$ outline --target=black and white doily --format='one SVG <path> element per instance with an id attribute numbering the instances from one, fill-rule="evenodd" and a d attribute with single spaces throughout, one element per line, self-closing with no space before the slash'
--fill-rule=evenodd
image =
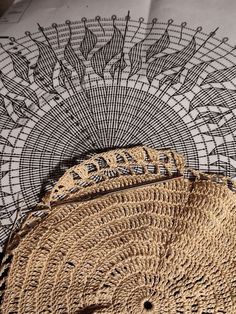
<path id="1" fill-rule="evenodd" d="M 80 21 L 67 21 L 61 25 L 53 24 L 49 27 L 38 26 L 38 31 L 34 33 L 26 32 L 24 37 L 18 39 L 10 38 L 10 42 L 0 48 L 0 148 L 1 189 L 0 202 L 1 228 L 0 238 L 3 245 L 11 229 L 14 221 L 18 220 L 38 202 L 40 196 L 64 170 L 84 155 L 108 148 L 142 144 L 157 148 L 171 148 L 185 155 L 188 166 L 207 172 L 221 173 L 232 177 L 236 176 L 236 63 L 235 48 L 227 43 L 227 38 L 217 39 L 217 29 L 207 34 L 203 32 L 201 27 L 192 30 L 185 22 L 178 26 L 172 20 L 162 23 L 155 19 L 146 24 L 142 17 L 137 22 L 128 16 L 120 19 L 114 15 L 110 18 L 97 17 L 93 19 L 84 18 Z"/>

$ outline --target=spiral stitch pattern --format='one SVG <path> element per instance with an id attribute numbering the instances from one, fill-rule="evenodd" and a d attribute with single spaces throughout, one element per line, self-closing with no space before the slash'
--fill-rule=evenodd
<path id="1" fill-rule="evenodd" d="M 0 313 L 74 313 L 141 313 L 221 313 L 234 314 L 236 310 L 236 196 L 233 188 L 229 190 L 227 178 L 206 175 L 192 171 L 190 177 L 182 156 L 168 150 L 161 151 L 144 147 L 135 147 L 128 149 L 119 149 L 95 155 L 82 163 L 67 170 L 43 202 L 48 208 L 43 217 L 34 217 L 34 213 L 30 214 L 6 250 L 1 271 L 4 294 Z"/>

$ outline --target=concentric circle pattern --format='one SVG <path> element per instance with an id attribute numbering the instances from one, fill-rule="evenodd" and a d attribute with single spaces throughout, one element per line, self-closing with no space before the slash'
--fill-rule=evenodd
<path id="1" fill-rule="evenodd" d="M 2 307 L 2 313 L 38 313 L 97 313 L 127 314 L 162 313 L 170 314 L 181 313 L 217 313 L 234 314 L 236 309 L 236 253 L 235 212 L 236 196 L 226 185 L 203 179 L 192 181 L 183 176 L 170 180 L 140 186 L 130 185 L 127 189 L 120 191 L 113 190 L 121 181 L 139 175 L 132 173 L 111 178 L 103 182 L 104 189 L 109 184 L 108 194 L 95 198 L 79 201 L 74 198 L 53 206 L 43 218 L 35 220 L 31 214 L 19 233 L 13 240 L 6 259 L 11 258 L 11 265 L 8 274 Z M 138 164 L 144 166 L 156 163 L 159 157 L 151 160 L 142 159 L 144 149 L 128 150 L 128 156 L 139 158 Z M 111 163 L 115 156 L 122 155 L 121 151 L 101 155 Z M 80 172 L 86 176 L 88 165 L 102 157 L 95 155 L 83 169 L 79 165 Z M 77 168 L 72 168 L 59 184 L 67 184 L 69 173 L 75 172 Z M 154 155 L 151 149 L 146 156 Z M 147 184 L 148 174 L 143 174 Z M 165 178 L 170 179 L 170 175 L 166 174 Z M 130 166 L 135 162 L 130 160 Z M 159 174 L 155 176 L 160 179 Z"/>
<path id="2" fill-rule="evenodd" d="M 63 171 L 77 160 L 82 160 L 84 155 L 90 155 L 101 150 L 140 144 L 158 148 L 171 148 L 184 155 L 189 166 L 207 172 L 215 172 L 234 177 L 236 172 L 235 151 L 235 114 L 236 92 L 235 81 L 236 69 L 235 48 L 228 44 L 227 38 L 217 39 L 216 31 L 205 34 L 201 27 L 192 30 L 185 22 L 178 25 L 172 20 L 164 22 L 154 19 L 147 24 L 142 17 L 136 21 L 130 17 L 120 18 L 114 15 L 110 18 L 102 18 L 98 16 L 93 19 L 84 18 L 80 21 L 71 21 L 46 27 L 38 26 L 38 31 L 33 33 L 27 31 L 24 37 L 18 39 L 11 37 L 9 43 L 0 46 L 0 173 L 1 187 L 0 192 L 1 244 L 5 241 L 15 220 L 16 222 L 35 206 L 43 190 L 49 190 Z"/>

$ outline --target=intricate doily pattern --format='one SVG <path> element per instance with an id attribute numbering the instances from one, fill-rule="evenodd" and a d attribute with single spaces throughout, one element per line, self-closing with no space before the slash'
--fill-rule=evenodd
<path id="1" fill-rule="evenodd" d="M 38 202 L 42 188 L 49 189 L 64 170 L 78 160 L 97 151 L 113 147 L 141 144 L 156 148 L 171 148 L 184 155 L 189 166 L 202 171 L 218 172 L 233 177 L 236 169 L 235 152 L 235 78 L 236 72 L 234 48 L 227 43 L 227 38 L 217 39 L 215 30 L 209 34 L 203 33 L 201 26 L 195 30 L 188 28 L 185 22 L 177 26 L 172 19 L 165 24 L 154 19 L 148 24 L 141 18 L 136 22 L 129 17 L 103 19 L 98 16 L 94 19 L 83 18 L 80 22 L 67 21 L 62 24 L 44 28 L 39 25 L 39 31 L 34 33 L 26 32 L 26 36 L 18 39 L 11 37 L 9 43 L 0 47 L 0 152 L 1 187 L 0 191 L 1 241 L 5 240 L 13 223 Z M 17 208 L 21 208 L 21 213 L 17 214 Z"/>

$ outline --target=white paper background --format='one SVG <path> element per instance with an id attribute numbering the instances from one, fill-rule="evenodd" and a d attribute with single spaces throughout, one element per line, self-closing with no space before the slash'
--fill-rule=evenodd
<path id="1" fill-rule="evenodd" d="M 99 14 L 102 17 L 108 17 L 115 13 L 118 16 L 125 16 L 130 9 L 131 18 L 136 19 L 142 16 L 146 21 L 155 17 L 164 22 L 171 18 L 178 24 L 186 20 L 189 27 L 194 28 L 202 25 L 204 31 L 208 32 L 218 27 L 217 38 L 225 37 L 229 37 L 231 43 L 236 43 L 236 1 L 234 0 L 176 0 L 109 0 L 55 0 L 32 0 L 29 4 L 23 15 L 18 23 L 3 23 L 4 19 L 0 19 L 0 32 L 1 36 L 6 35 L 18 37 L 22 35 L 25 30 L 37 30 L 36 23 L 38 22 L 43 25 L 47 26 L 54 22 L 59 23 L 63 22 L 67 19 L 73 20 L 77 20 L 84 16 L 92 18 Z M 5 18 L 11 19 L 14 6 L 5 13 Z M 29 1 L 25 0 L 23 1 L 16 1 L 18 6 L 20 3 Z"/>

